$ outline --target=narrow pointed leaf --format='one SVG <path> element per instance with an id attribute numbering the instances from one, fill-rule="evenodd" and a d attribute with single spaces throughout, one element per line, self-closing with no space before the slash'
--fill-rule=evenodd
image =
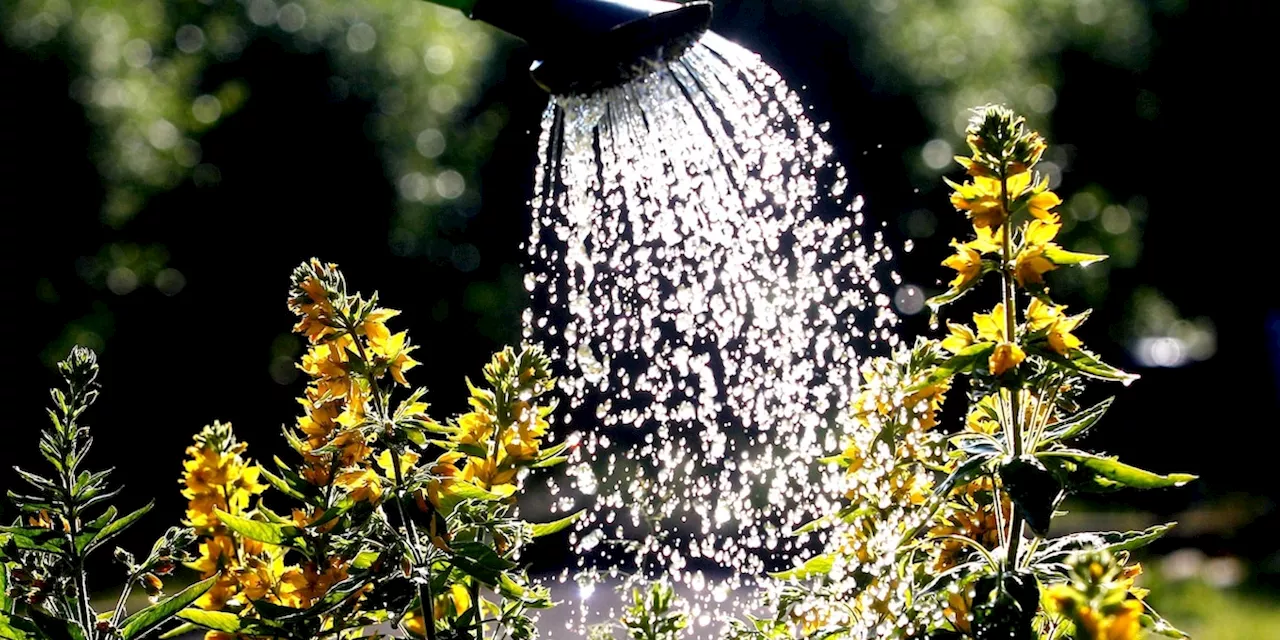
<path id="1" fill-rule="evenodd" d="M 150 502 L 144 506 L 133 512 L 114 520 L 101 529 L 84 548 L 86 554 L 102 546 L 121 533 L 148 513 L 155 503 Z"/>
<path id="2" fill-rule="evenodd" d="M 263 522 L 232 515 L 219 509 L 215 509 L 216 514 L 221 522 L 234 531 L 248 538 L 261 542 L 278 545 L 285 545 L 301 535 L 302 530 L 295 526 Z"/>
<path id="3" fill-rule="evenodd" d="M 121 624 L 120 634 L 123 640 L 131 640 L 144 634 L 170 619 L 212 588 L 219 576 L 214 576 L 191 585 L 170 597 L 135 613 L 124 620 Z"/>
<path id="4" fill-rule="evenodd" d="M 1179 473 L 1162 475 L 1148 471 L 1123 463 L 1116 459 L 1096 455 L 1081 451 L 1067 450 L 1042 452 L 1038 458 L 1047 465 L 1065 462 L 1075 467 L 1076 474 L 1090 480 L 1100 479 L 1107 482 L 1097 482 L 1096 486 L 1106 489 L 1111 485 L 1143 489 L 1151 489 L 1182 486 L 1197 479 L 1196 475 Z"/>
<path id="5" fill-rule="evenodd" d="M 578 519 L 585 513 L 585 508 L 570 515 L 551 522 L 546 523 L 534 524 L 532 528 L 532 537 L 537 538 L 553 534 L 566 528 Z"/>
<path id="6" fill-rule="evenodd" d="M 1097 423 L 1109 408 L 1114 400 L 1113 396 L 1087 409 L 1078 412 L 1066 419 L 1052 425 L 1046 430 L 1041 443 L 1049 443 L 1081 435 Z"/>

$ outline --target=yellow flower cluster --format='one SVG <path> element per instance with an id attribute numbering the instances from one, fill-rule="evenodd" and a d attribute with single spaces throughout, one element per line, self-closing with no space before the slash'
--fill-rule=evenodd
<path id="1" fill-rule="evenodd" d="M 1135 640 L 1143 635 L 1142 618 L 1144 611 L 1143 601 L 1148 590 L 1133 587 L 1136 577 L 1141 574 L 1141 564 L 1126 566 L 1122 560 L 1106 552 L 1082 554 L 1070 560 L 1069 582 L 1062 584 L 1055 584 L 1045 589 L 1045 598 L 1052 610 L 1074 624 L 1076 640 Z"/>
<path id="2" fill-rule="evenodd" d="M 234 535 L 219 521 L 216 511 L 239 515 L 249 510 L 251 500 L 265 491 L 267 486 L 259 481 L 260 468 L 243 457 L 247 444 L 236 441 L 230 424 L 215 422 L 196 435 L 192 446 L 187 448 L 188 459 L 184 463 L 182 495 L 188 499 L 186 523 L 205 538 L 199 543 L 199 557 L 187 565 L 199 573 L 201 578 L 219 576 L 214 586 L 197 600 L 197 606 L 207 610 L 221 610 L 230 605 L 248 605 L 251 601 L 268 598 L 283 572 L 283 551 Z"/>
<path id="3" fill-rule="evenodd" d="M 934 309 L 963 295 L 992 270 L 1001 274 L 1003 301 L 989 313 L 974 315 L 974 327 L 948 322 L 950 334 L 943 342 L 943 347 L 957 354 L 978 344 L 987 361 L 987 370 L 996 377 L 1016 368 L 1027 358 L 1013 307 L 1017 286 L 1033 295 L 1025 329 L 1033 339 L 1044 338 L 1056 353 L 1066 356 L 1081 343 L 1070 333 L 1084 317 L 1066 318 L 1061 315 L 1061 308 L 1048 303 L 1043 275 L 1064 265 L 1086 265 L 1106 257 L 1066 251 L 1053 242 L 1062 227 L 1059 216 L 1052 210 L 1063 202 L 1048 186 L 1047 180 L 1032 171 L 1045 149 L 1044 140 L 1010 112 L 997 106 L 981 109 L 967 132 L 972 157 L 956 158 L 966 169 L 971 178 L 963 184 L 947 181 L 952 188 L 951 203 L 971 221 L 975 237 L 967 242 L 951 241 L 956 252 L 941 263 L 956 272 L 948 292 L 930 301 Z"/>
<path id="4" fill-rule="evenodd" d="M 468 486 L 505 497 L 515 493 L 518 470 L 538 460 L 542 454 L 542 438 L 548 433 L 549 425 L 546 419 L 554 407 L 533 404 L 522 390 L 526 386 L 537 386 L 536 394 L 551 388 L 544 361 L 517 362 L 520 358 L 509 348 L 495 355 L 485 372 L 494 389 L 486 389 L 471 385 L 469 403 L 471 410 L 457 419 L 449 450 L 439 456 L 431 470 L 437 478 L 428 484 L 428 497 L 437 510 L 442 508 L 442 499 L 456 495 Z"/>
<path id="5" fill-rule="evenodd" d="M 410 355 L 415 348 L 409 345 L 406 332 L 392 334 L 385 323 L 400 312 L 374 306 L 346 293 L 345 282 L 334 264 L 323 264 L 314 259 L 295 270 L 289 308 L 300 318 L 293 330 L 309 340 L 310 346 L 299 367 L 311 379 L 300 402 L 305 409 L 296 426 L 302 437 L 294 443 L 305 462 L 300 475 L 315 486 L 339 486 L 355 501 L 377 502 L 382 496 L 383 485 L 370 460 L 372 450 L 362 429 L 377 381 L 387 374 L 399 384 L 407 386 L 404 373 L 418 364 Z M 415 411 L 425 418 L 426 404 L 416 403 Z"/>

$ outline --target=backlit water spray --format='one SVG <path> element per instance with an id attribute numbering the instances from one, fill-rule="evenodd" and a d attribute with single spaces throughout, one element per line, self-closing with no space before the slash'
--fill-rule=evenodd
<path id="1" fill-rule="evenodd" d="M 525 316 L 526 338 L 546 343 L 565 365 L 561 386 L 571 405 L 566 430 L 580 439 L 567 477 L 549 486 L 559 511 L 587 508 L 571 539 L 578 563 L 561 578 L 578 581 L 582 616 L 565 632 L 551 630 L 552 637 L 585 637 L 581 625 L 616 612 L 589 612 L 590 596 L 598 581 L 613 583 L 665 576 L 689 595 L 697 636 L 713 635 L 723 617 L 735 615 L 756 598 L 756 575 L 785 568 L 812 551 L 813 540 L 788 535 L 791 528 L 834 509 L 835 479 L 814 460 L 839 449 L 841 430 L 831 425 L 847 405 L 861 354 L 896 339 L 888 291 L 899 279 L 887 266 L 892 254 L 877 228 L 864 223 L 861 198 L 848 193 L 848 177 L 798 98 L 758 56 L 709 32 L 680 58 L 620 86 L 583 96 L 553 98 L 543 119 L 526 284 L 533 301 Z"/>

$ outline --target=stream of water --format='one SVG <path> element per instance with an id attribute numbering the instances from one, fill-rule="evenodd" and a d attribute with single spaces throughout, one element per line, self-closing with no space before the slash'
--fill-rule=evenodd
<path id="1" fill-rule="evenodd" d="M 589 97 L 555 98 L 544 115 L 526 282 L 532 301 L 525 316 L 526 338 L 547 343 L 568 370 L 559 382 L 571 406 L 562 410 L 579 440 L 568 474 L 550 487 L 560 511 L 587 508 L 572 539 L 580 564 L 563 577 L 578 580 L 582 615 L 562 637 L 585 637 L 577 624 L 594 619 L 589 597 L 599 580 L 614 584 L 632 577 L 666 575 L 692 597 L 696 624 L 710 632 L 723 615 L 741 612 L 739 597 L 754 591 L 753 575 L 789 567 L 819 541 L 786 533 L 832 507 L 831 477 L 813 461 L 841 445 L 832 417 L 846 405 L 861 355 L 896 342 L 889 292 L 899 279 L 890 269 L 891 253 L 877 228 L 864 220 L 861 197 L 849 193 L 847 174 L 795 92 L 756 55 L 710 32 L 680 60 L 631 83 Z"/>

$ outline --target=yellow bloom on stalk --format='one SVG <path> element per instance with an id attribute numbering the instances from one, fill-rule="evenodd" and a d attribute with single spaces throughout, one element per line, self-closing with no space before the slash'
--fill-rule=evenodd
<path id="1" fill-rule="evenodd" d="M 379 345 L 384 344 L 391 338 L 391 333 L 385 325 L 386 321 L 400 314 L 398 310 L 379 308 L 370 312 L 356 328 L 357 335 L 366 337 L 371 345 Z"/>
<path id="2" fill-rule="evenodd" d="M 189 459 L 183 462 L 184 474 L 181 481 L 185 486 L 181 494 L 188 499 L 187 523 L 201 533 L 213 533 L 219 524 L 214 509 L 220 509 L 232 513 L 239 513 L 247 508 L 252 497 L 266 491 L 267 485 L 259 481 L 260 469 L 240 456 L 246 449 L 246 444 L 235 442 L 229 424 L 215 423 L 194 436 L 196 443 L 186 449 Z"/>
<path id="3" fill-rule="evenodd" d="M 988 314 L 974 314 L 974 324 L 978 331 L 978 337 L 984 340 L 997 343 L 989 358 L 988 364 L 991 374 L 998 376 L 1019 365 L 1025 358 L 1025 352 L 1017 345 L 1007 340 L 1005 334 L 1005 312 L 1003 303 L 997 303 L 992 312 Z"/>
<path id="4" fill-rule="evenodd" d="M 1082 344 L 1078 337 L 1071 333 L 1083 320 L 1083 316 L 1067 316 L 1062 311 L 1065 307 L 1057 305 L 1046 304 L 1037 298 L 1033 298 L 1027 309 L 1028 327 L 1032 332 L 1042 330 L 1046 331 L 1046 338 L 1050 347 L 1057 353 L 1064 356 L 1068 355 L 1070 351 L 1080 348 Z"/>
<path id="5" fill-rule="evenodd" d="M 390 450 L 383 450 L 376 459 L 377 466 L 384 471 L 384 477 L 395 478 L 395 471 L 393 459 Z M 409 474 L 419 459 L 419 454 L 412 451 L 406 451 L 399 455 L 400 468 L 399 471 L 402 476 Z"/>
<path id="6" fill-rule="evenodd" d="M 372 350 L 380 362 L 384 363 L 393 379 L 403 386 L 408 386 L 408 382 L 404 376 L 404 372 L 420 364 L 409 355 L 416 347 L 407 345 L 407 332 L 401 332 L 391 336 L 380 343 L 371 343 Z"/>
<path id="7" fill-rule="evenodd" d="M 541 445 L 540 438 L 546 434 L 550 426 L 539 413 L 537 408 L 524 401 L 518 401 L 513 407 L 513 413 L 516 417 L 512 426 L 502 433 L 502 445 L 506 458 L 513 463 L 530 462 L 537 458 Z"/>
<path id="8" fill-rule="evenodd" d="M 1002 200 L 1002 185 L 1000 179 L 978 176 L 963 184 L 946 181 L 954 188 L 950 198 L 953 205 L 957 210 L 966 212 L 975 228 L 997 228 L 1003 225 L 1007 217 Z"/>
<path id="9" fill-rule="evenodd" d="M 964 349 L 976 343 L 977 338 L 974 332 L 966 325 L 948 322 L 947 324 L 950 334 L 947 338 L 943 339 L 941 343 L 942 348 L 953 353 L 958 353 Z"/>
<path id="10" fill-rule="evenodd" d="M 461 416 L 458 420 L 458 432 L 454 440 L 459 444 L 485 446 L 491 440 L 494 430 L 493 419 L 487 411 L 481 410 L 475 410 Z"/>
<path id="11" fill-rule="evenodd" d="M 1025 358 L 1025 353 L 1018 345 L 1008 342 L 1002 342 L 997 345 L 989 357 L 989 368 L 992 374 L 996 376 L 1002 375 L 1007 371 L 1017 367 Z"/>
<path id="12" fill-rule="evenodd" d="M 439 478 L 429 481 L 428 486 L 428 497 L 433 506 L 437 509 L 442 508 L 441 497 L 442 493 L 448 495 L 453 486 L 462 475 L 462 470 L 456 465 L 466 457 L 464 453 L 453 451 L 449 451 L 440 455 L 430 470 L 431 474 Z"/>
<path id="13" fill-rule="evenodd" d="M 1015 260 L 1014 275 L 1019 285 L 1024 287 L 1028 284 L 1043 284 L 1043 274 L 1057 268 L 1056 264 L 1048 259 L 1045 255 L 1047 249 L 1057 247 L 1051 241 L 1056 237 L 1061 225 L 1056 222 L 1048 222 L 1041 220 L 1034 220 L 1025 228 L 1024 243 Z"/>
<path id="14" fill-rule="evenodd" d="M 289 568 L 281 575 L 278 589 L 280 596 L 280 604 L 299 609 L 309 607 L 327 592 L 331 586 L 347 577 L 347 567 L 341 558 L 331 556 L 326 559 L 323 570 L 320 570 L 315 562 L 308 562 L 305 566 Z"/>
<path id="15" fill-rule="evenodd" d="M 357 502 L 370 502 L 375 503 L 379 501 L 382 495 L 382 489 L 381 478 L 371 469 L 359 469 L 340 473 L 334 480 L 334 484 L 340 488 L 345 490 L 352 499 Z"/>
<path id="16" fill-rule="evenodd" d="M 981 254 L 971 247 L 953 240 L 950 245 L 956 249 L 956 253 L 945 259 L 941 264 L 956 271 L 957 275 L 948 284 L 953 288 L 964 287 L 978 278 L 982 272 L 982 261 Z"/>
<path id="17" fill-rule="evenodd" d="M 1140 620 L 1145 608 L 1140 601 L 1135 599 L 1125 600 L 1107 608 L 1106 612 L 1100 611 L 1085 603 L 1080 602 L 1079 595 L 1071 585 L 1059 584 L 1049 587 L 1046 591 L 1046 599 L 1054 610 L 1072 620 L 1075 624 L 1078 638 L 1082 640 L 1135 640 L 1144 635 Z"/>
<path id="18" fill-rule="evenodd" d="M 489 491 L 500 494 L 505 493 L 509 494 L 515 491 L 514 483 L 516 479 L 517 470 L 513 468 L 505 468 L 491 458 L 469 457 L 460 477 L 462 481 L 469 482 Z"/>
<path id="19" fill-rule="evenodd" d="M 1030 214 L 1041 221 L 1057 223 L 1059 219 L 1051 210 L 1062 203 L 1062 200 L 1053 192 L 1043 187 L 1027 200 L 1027 207 Z"/>
<path id="20" fill-rule="evenodd" d="M 989 395 L 982 398 L 966 418 L 966 429 L 972 432 L 994 435 L 999 431 L 1000 425 L 990 414 L 986 409 L 997 409 L 996 395 Z"/>

